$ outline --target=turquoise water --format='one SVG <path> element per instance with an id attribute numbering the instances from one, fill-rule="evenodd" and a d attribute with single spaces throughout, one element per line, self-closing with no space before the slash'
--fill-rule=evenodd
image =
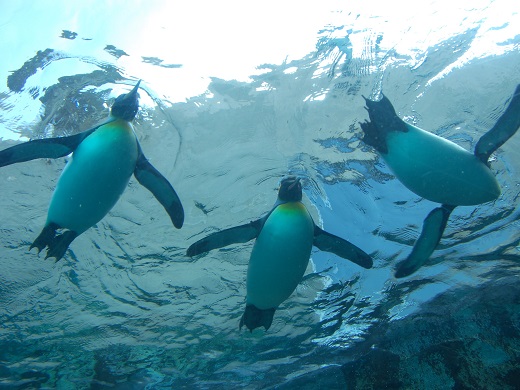
<path id="1" fill-rule="evenodd" d="M 172 182 L 183 203 L 186 215 L 184 228 L 176 230 L 158 202 L 134 179 L 109 215 L 74 241 L 64 259 L 57 262 L 27 250 L 44 225 L 48 203 L 66 159 L 40 160 L 0 168 L 2 222 L 0 232 L 0 388 L 237 389 L 429 388 L 513 389 L 520 387 L 519 249 L 520 135 L 514 136 L 493 155 L 491 166 L 503 191 L 498 200 L 474 207 L 456 207 L 439 246 L 425 266 L 408 278 L 394 279 L 395 266 L 409 254 L 426 214 L 437 205 L 416 196 L 398 182 L 375 152 L 361 142 L 360 122 L 368 118 L 362 96 L 377 98 L 382 90 L 403 119 L 471 150 L 479 139 L 499 118 L 520 79 L 519 6 L 505 0 L 472 2 L 471 8 L 439 0 L 414 8 L 409 3 L 357 2 L 349 6 L 333 0 L 314 5 L 297 2 L 263 2 L 254 6 L 232 1 L 195 3 L 185 7 L 165 1 L 136 1 L 78 5 L 73 2 L 2 2 L 0 79 L 0 149 L 34 138 L 68 135 L 88 128 L 106 116 L 112 99 L 141 80 L 141 109 L 134 123 L 141 146 L 152 164 Z M 329 253 L 313 250 L 312 261 L 301 284 L 276 312 L 271 329 L 240 332 L 237 327 L 245 305 L 247 263 L 253 242 L 232 246 L 195 259 L 185 257 L 186 247 L 211 232 L 255 220 L 272 207 L 280 178 L 289 173 L 303 176 L 304 200 L 315 220 L 326 230 L 346 238 L 373 256 L 375 266 L 368 271 Z"/>

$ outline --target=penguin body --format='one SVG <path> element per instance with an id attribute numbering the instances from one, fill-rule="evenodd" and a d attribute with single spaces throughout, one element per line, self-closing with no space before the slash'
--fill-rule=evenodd
<path id="1" fill-rule="evenodd" d="M 71 242 L 80 234 L 98 222 L 110 211 L 126 188 L 132 173 L 141 184 L 151 191 L 167 211 L 174 225 L 179 228 L 183 225 L 184 213 L 181 202 L 172 186 L 148 161 L 144 155 L 135 135 L 131 122 L 138 111 L 138 82 L 131 92 L 119 96 L 115 101 L 108 120 L 93 128 L 73 136 L 34 140 L 0 151 L 0 167 L 41 158 L 57 158 L 72 154 L 70 161 L 63 170 L 51 200 L 45 226 L 30 248 L 36 247 L 40 251 L 47 247 L 47 257 L 62 258 Z"/>
<path id="2" fill-rule="evenodd" d="M 309 261 L 314 237 L 314 225 L 312 219 L 304 205 L 300 202 L 288 202 L 276 206 L 267 219 L 257 238 L 253 247 L 248 267 L 247 278 L 247 296 L 246 303 L 254 305 L 259 309 L 265 309 L 276 308 L 291 295 L 303 277 Z"/>
<path id="3" fill-rule="evenodd" d="M 110 211 L 125 190 L 131 176 L 135 169 L 138 153 L 137 143 L 131 123 L 121 120 L 116 120 L 100 127 L 82 142 L 74 152 L 71 159 L 67 164 L 62 173 L 53 194 L 48 211 L 47 224 L 55 223 L 61 227 L 75 232 L 79 235 L 98 222 Z"/>
<path id="4" fill-rule="evenodd" d="M 437 246 L 445 229 L 451 212 L 458 206 L 476 205 L 495 200 L 501 195 L 500 187 L 489 167 L 489 156 L 514 135 L 520 126 L 520 84 L 516 89 L 506 109 L 493 127 L 479 139 L 473 154 L 450 141 L 406 123 L 398 117 L 392 105 L 385 95 L 380 101 L 365 100 L 370 120 L 360 124 L 364 134 L 363 141 L 377 150 L 398 179 L 409 189 L 418 195 L 441 205 L 430 212 L 423 222 L 423 229 L 409 256 L 398 265 L 395 276 L 399 278 L 410 275 L 415 272 L 426 262 Z"/>
<path id="5" fill-rule="evenodd" d="M 500 195 L 500 187 L 489 167 L 474 155 L 458 145 L 450 141 L 406 123 L 407 132 L 390 131 L 387 136 L 388 152 L 381 155 L 397 178 L 411 191 L 424 198 L 437 203 L 461 206 L 466 205 L 475 205 L 494 200 Z"/>
<path id="6" fill-rule="evenodd" d="M 281 181 L 277 202 L 269 213 L 264 217 L 247 224 L 226 229 L 209 235 L 191 245 L 187 251 L 187 256 L 195 256 L 202 253 L 236 243 L 243 243 L 256 238 L 250 257 L 247 275 L 247 284 L 246 307 L 240 322 L 240 329 L 244 325 L 251 331 L 262 325 L 267 331 L 272 323 L 274 314 L 279 305 L 291 295 L 301 281 L 308 264 L 313 245 L 322 250 L 331 252 L 350 260 L 365 268 L 371 268 L 372 260 L 369 255 L 348 241 L 324 231 L 315 225 L 308 211 L 301 201 L 302 197 L 302 188 L 299 179 L 293 176 L 288 176 Z"/>

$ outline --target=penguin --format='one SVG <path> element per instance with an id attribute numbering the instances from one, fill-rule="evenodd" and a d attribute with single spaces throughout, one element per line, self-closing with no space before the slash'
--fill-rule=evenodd
<path id="1" fill-rule="evenodd" d="M 247 287 L 246 308 L 239 325 L 240 330 L 245 325 L 251 332 L 256 328 L 263 326 L 266 331 L 270 328 L 275 311 L 293 292 L 301 281 L 309 261 L 313 245 L 322 250 L 330 252 L 349 260 L 367 269 L 372 267 L 372 258 L 358 247 L 343 239 L 323 230 L 316 225 L 302 201 L 302 186 L 299 177 L 287 176 L 281 180 L 277 200 L 271 210 L 263 217 L 247 224 L 234 227 L 210 234 L 194 243 L 187 249 L 187 255 L 191 257 L 235 243 L 244 243 L 256 238 L 250 257 L 247 274 Z"/>
<path id="2" fill-rule="evenodd" d="M 58 158 L 73 154 L 61 174 L 51 199 L 46 222 L 43 229 L 30 248 L 37 247 L 38 253 L 47 248 L 46 258 L 53 257 L 58 261 L 63 257 L 67 249 L 74 239 L 99 221 L 110 211 L 124 191 L 133 172 L 139 183 L 148 189 L 165 208 L 176 228 L 181 228 L 184 220 L 184 211 L 180 200 L 172 185 L 147 160 L 138 141 L 131 123 L 139 109 L 138 92 L 140 81 L 134 87 L 129 93 L 119 95 L 111 108 L 108 119 L 93 128 L 71 136 L 32 140 L 0 151 L 0 167 L 41 158 Z"/>
<path id="3" fill-rule="evenodd" d="M 518 85 L 506 109 L 493 127 L 479 139 L 472 153 L 452 142 L 405 122 L 398 117 L 389 99 L 384 94 L 380 101 L 371 101 L 364 97 L 370 120 L 360 124 L 364 136 L 363 141 L 377 150 L 397 178 L 409 189 L 417 195 L 442 205 L 430 212 L 424 221 L 422 231 L 407 259 L 398 264 L 394 277 L 401 278 L 413 274 L 426 262 L 437 246 L 442 236 L 451 213 L 458 206 L 471 206 L 493 201 L 501 195 L 501 189 L 490 167 L 489 156 L 514 135 L 520 126 L 520 85 Z"/>

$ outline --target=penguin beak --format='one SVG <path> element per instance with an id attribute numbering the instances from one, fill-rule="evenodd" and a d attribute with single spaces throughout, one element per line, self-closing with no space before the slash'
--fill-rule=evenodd
<path id="1" fill-rule="evenodd" d="M 140 84 L 141 80 L 139 80 L 135 86 L 126 96 L 127 99 L 138 99 L 138 91 Z"/>
<path id="2" fill-rule="evenodd" d="M 301 178 L 297 177 L 295 181 L 288 187 L 288 190 L 292 190 L 293 189 L 295 185 L 299 184 L 301 182 Z"/>
<path id="3" fill-rule="evenodd" d="M 127 103 L 124 104 L 126 104 L 138 105 L 139 96 L 138 91 L 140 84 L 141 80 L 139 80 L 132 90 L 129 92 L 125 94 L 121 95 L 123 100 Z"/>

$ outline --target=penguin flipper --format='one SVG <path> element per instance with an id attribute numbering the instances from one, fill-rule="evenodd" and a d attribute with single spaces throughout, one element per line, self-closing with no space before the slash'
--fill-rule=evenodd
<path id="1" fill-rule="evenodd" d="M 213 233 L 192 244 L 187 251 L 187 256 L 192 257 L 211 250 L 227 246 L 228 245 L 238 243 L 244 243 L 256 238 L 259 234 L 265 221 L 265 217 L 252 222 Z"/>
<path id="2" fill-rule="evenodd" d="M 53 159 L 66 156 L 72 153 L 82 141 L 101 126 L 112 121 L 108 120 L 93 128 L 83 132 L 70 136 L 31 140 L 11 147 L 4 150 L 0 151 L 0 167 L 41 158 L 51 158 Z"/>
<path id="3" fill-rule="evenodd" d="M 325 231 L 315 225 L 314 232 L 314 238 L 313 245 L 321 250 L 333 253 L 341 257 L 351 261 L 364 268 L 368 269 L 372 267 L 373 262 L 370 256 L 358 247 L 346 240 Z"/>
<path id="4" fill-rule="evenodd" d="M 514 135 L 520 126 L 520 85 L 518 85 L 508 106 L 504 112 L 497 121 L 493 128 L 483 135 L 477 143 L 474 153 L 481 161 L 487 164 L 490 155 L 507 141 L 510 137 Z"/>
<path id="5" fill-rule="evenodd" d="M 181 228 L 184 221 L 184 212 L 182 204 L 177 194 L 172 186 L 169 182 L 156 168 L 151 165 L 144 155 L 138 142 L 138 157 L 134 171 L 134 175 L 140 184 L 147 188 L 163 206 L 170 217 L 172 222 L 176 228 Z"/>
<path id="6" fill-rule="evenodd" d="M 407 277 L 415 272 L 426 262 L 437 246 L 444 232 L 449 216 L 456 206 L 447 205 L 443 205 L 440 207 L 436 208 L 430 212 L 424 221 L 422 231 L 413 248 L 411 253 L 406 260 L 402 261 L 398 266 L 394 276 L 397 278 Z"/>

